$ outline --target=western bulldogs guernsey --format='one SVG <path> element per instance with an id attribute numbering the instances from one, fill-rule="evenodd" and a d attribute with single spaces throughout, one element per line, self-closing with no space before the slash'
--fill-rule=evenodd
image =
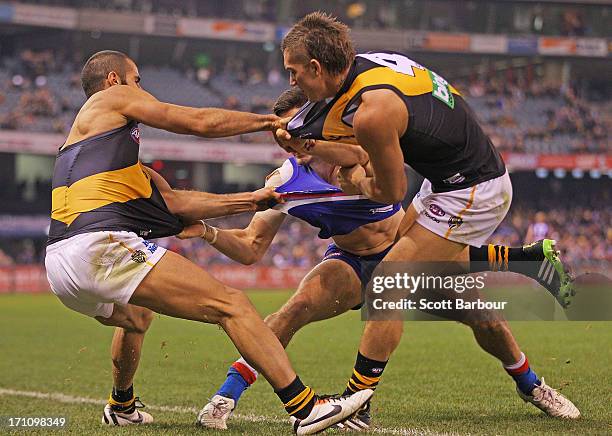
<path id="1" fill-rule="evenodd" d="M 292 136 L 307 139 L 319 139 L 356 144 L 353 128 L 353 118 L 359 106 L 361 94 L 370 90 L 383 88 L 394 91 L 405 103 L 409 116 L 407 130 L 400 139 L 400 144 L 406 163 L 431 182 L 434 192 L 446 192 L 463 189 L 502 176 L 505 172 L 505 166 L 499 153 L 479 125 L 474 114 L 456 89 L 440 76 L 401 54 L 392 52 L 358 54 L 345 81 L 336 96 L 319 102 L 309 102 L 289 121 L 288 130 Z"/>
<path id="2" fill-rule="evenodd" d="M 320 229 L 318 237 L 325 239 L 338 235 L 345 235 L 362 226 L 374 222 L 381 221 L 397 213 L 401 207 L 400 203 L 390 205 L 374 202 L 361 195 L 347 195 L 339 188 L 323 180 L 310 166 L 298 164 L 295 157 L 288 158 L 279 170 L 282 184 L 275 189 L 284 196 L 285 203 L 277 205 L 275 209 L 300 219 Z"/>

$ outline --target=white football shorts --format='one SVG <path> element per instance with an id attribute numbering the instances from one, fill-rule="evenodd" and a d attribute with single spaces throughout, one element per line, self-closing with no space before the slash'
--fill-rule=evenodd
<path id="1" fill-rule="evenodd" d="M 89 316 L 107 318 L 112 315 L 114 304 L 126 305 L 139 284 L 166 252 L 165 248 L 159 246 L 153 242 L 142 239 L 134 233 L 125 231 L 101 231 L 76 235 L 48 246 L 46 250 L 45 265 L 51 289 L 66 307 Z"/>
<path id="2" fill-rule="evenodd" d="M 431 189 L 431 184 L 426 178 L 412 203 L 418 214 L 417 222 L 424 227 L 443 238 L 468 245 L 479 247 L 483 245 L 506 216 L 512 202 L 512 185 L 507 171 L 503 176 L 483 182 L 472 187 L 449 192 L 433 193 Z"/>

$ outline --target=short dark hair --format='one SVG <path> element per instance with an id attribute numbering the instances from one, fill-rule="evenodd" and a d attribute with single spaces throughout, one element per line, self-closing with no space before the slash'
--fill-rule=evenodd
<path id="1" fill-rule="evenodd" d="M 296 86 L 291 88 L 284 91 L 277 99 L 273 106 L 273 111 L 275 115 L 280 116 L 285 113 L 292 109 L 302 107 L 308 100 L 306 96 L 300 88 Z"/>
<path id="2" fill-rule="evenodd" d="M 130 58 L 124 53 L 118 51 L 104 50 L 94 54 L 86 61 L 81 74 L 81 84 L 88 99 L 95 93 L 104 89 L 103 84 L 109 73 L 113 71 L 117 73 L 124 83 L 126 79 L 127 62 Z"/>
<path id="3" fill-rule="evenodd" d="M 315 59 L 332 74 L 338 74 L 344 71 L 354 60 L 356 53 L 350 37 L 348 26 L 339 21 L 334 17 L 318 10 L 305 16 L 294 25 L 283 39 L 281 46 L 281 51 L 289 50 L 294 51 L 302 49 L 309 58 L 303 62 L 307 62 L 311 59 Z"/>

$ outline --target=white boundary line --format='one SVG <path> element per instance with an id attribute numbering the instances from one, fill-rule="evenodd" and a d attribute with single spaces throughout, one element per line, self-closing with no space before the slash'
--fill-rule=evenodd
<path id="1" fill-rule="evenodd" d="M 106 400 L 67 395 L 62 393 L 30 391 L 17 390 L 8 388 L 0 388 L 0 396 L 12 396 L 41 399 L 50 400 L 65 403 L 75 403 L 97 405 L 102 406 L 106 404 Z M 398 435 L 405 436 L 446 436 L 455 435 L 452 433 L 440 433 L 424 428 L 400 428 L 402 427 L 390 428 L 377 427 L 369 429 L 369 433 Z M 232 419 L 250 422 L 288 423 L 288 419 L 282 419 L 278 417 L 249 414 L 233 414 Z M 196 415 L 200 410 L 194 407 L 175 406 L 153 405 L 146 405 L 147 409 L 165 412 L 182 413 Z"/>

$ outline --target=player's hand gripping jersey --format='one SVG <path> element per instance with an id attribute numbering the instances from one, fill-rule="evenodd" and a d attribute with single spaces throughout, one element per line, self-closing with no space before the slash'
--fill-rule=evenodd
<path id="1" fill-rule="evenodd" d="M 389 205 L 374 202 L 361 195 L 347 195 L 339 188 L 325 181 L 309 165 L 299 165 L 293 156 L 284 162 L 274 183 L 277 192 L 282 193 L 286 202 L 273 208 L 305 221 L 320 229 L 318 236 L 323 239 L 339 235 L 345 235 L 362 226 L 374 222 L 381 221 L 397 213 L 401 207 L 400 203 Z"/>
<path id="2" fill-rule="evenodd" d="M 356 144 L 353 128 L 353 117 L 359 106 L 361 93 L 376 89 L 391 89 L 405 102 L 408 113 L 408 127 L 400 140 L 405 162 L 431 182 L 433 192 L 446 192 L 466 188 L 502 176 L 505 172 L 505 167 L 500 155 L 479 125 L 474 114 L 456 89 L 440 76 L 403 55 L 392 52 L 358 54 L 341 88 L 335 97 L 317 103 L 309 102 L 295 115 L 288 125 L 288 131 L 295 137 L 324 140 Z"/>

